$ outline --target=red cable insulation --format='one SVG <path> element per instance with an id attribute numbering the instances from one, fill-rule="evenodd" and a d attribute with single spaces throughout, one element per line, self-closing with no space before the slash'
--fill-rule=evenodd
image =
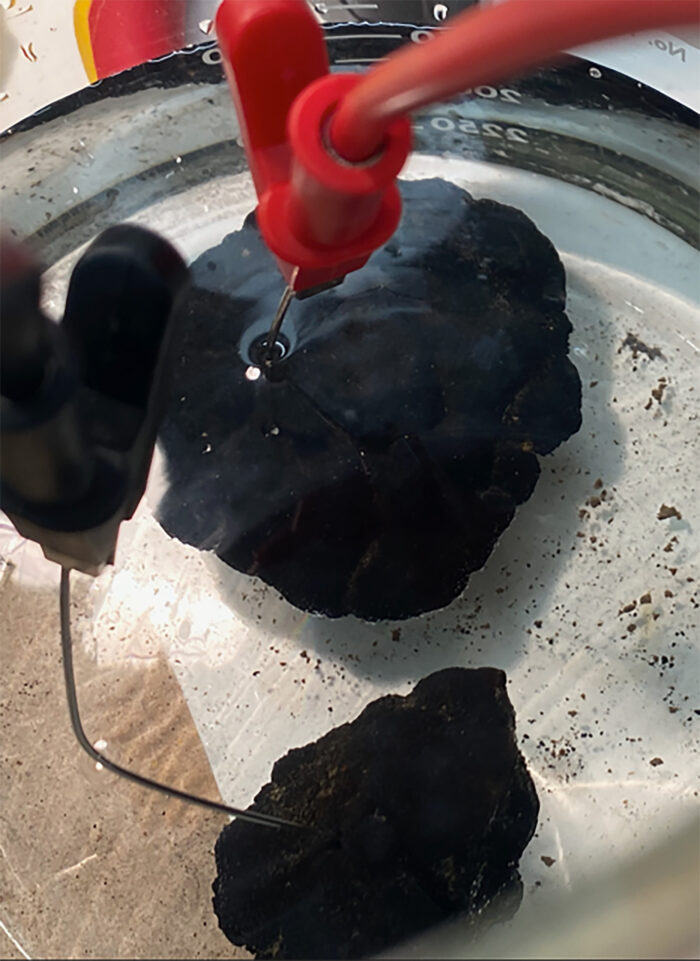
<path id="1" fill-rule="evenodd" d="M 430 103 L 443 100 L 473 86 L 496 83 L 530 68 L 552 61 L 564 50 L 623 34 L 700 21 L 700 2 L 696 0 L 505 0 L 485 9 L 472 8 L 455 18 L 450 28 L 428 43 L 403 48 L 368 73 L 365 79 L 342 100 L 331 123 L 330 137 L 334 150 L 348 162 L 361 162 L 373 156 L 382 146 L 387 126 L 396 118 Z"/>

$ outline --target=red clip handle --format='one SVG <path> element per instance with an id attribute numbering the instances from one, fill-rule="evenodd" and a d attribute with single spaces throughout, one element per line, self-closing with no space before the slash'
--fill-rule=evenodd
<path id="1" fill-rule="evenodd" d="M 216 15 L 216 32 L 258 198 L 258 225 L 268 246 L 275 254 L 286 281 L 298 292 L 332 282 L 363 266 L 373 251 L 387 241 L 398 225 L 402 205 L 395 181 L 411 149 L 411 128 L 407 116 L 390 123 L 381 151 L 362 164 L 349 164 L 329 150 L 326 140 L 327 126 L 337 104 L 362 78 L 352 74 L 329 74 L 324 35 L 304 0 L 223 0 Z"/>
<path id="2" fill-rule="evenodd" d="M 296 97 L 313 81 L 329 73 L 329 63 L 322 34 L 309 9 L 295 0 L 224 0 L 219 7 L 214 22 L 226 75 L 238 116 L 244 143 L 257 193 L 260 198 L 275 184 L 289 180 L 290 155 L 286 127 L 288 113 Z"/>
<path id="3" fill-rule="evenodd" d="M 223 0 L 216 17 L 216 28 L 259 199 L 258 220 L 263 237 L 278 258 L 283 274 L 296 292 L 341 278 L 364 264 L 373 250 L 385 243 L 399 223 L 400 201 L 394 181 L 410 151 L 409 111 L 476 83 L 493 82 L 532 65 L 552 60 L 565 47 L 652 26 L 698 20 L 699 0 L 512 0 L 462 13 L 439 39 L 423 47 L 401 49 L 362 79 L 355 75 L 329 74 L 323 34 L 304 0 Z"/>

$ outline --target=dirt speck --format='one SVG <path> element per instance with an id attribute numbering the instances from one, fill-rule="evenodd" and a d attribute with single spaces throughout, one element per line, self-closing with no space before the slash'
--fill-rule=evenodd
<path id="1" fill-rule="evenodd" d="M 650 760 L 650 765 L 655 767 L 660 765 L 664 763 L 662 758 L 658 757 L 655 757 Z"/>
<path id="2" fill-rule="evenodd" d="M 647 592 L 641 596 L 639 600 L 640 604 L 651 604 L 652 600 L 651 593 Z"/>
<path id="3" fill-rule="evenodd" d="M 396 642 L 400 641 L 401 635 L 401 628 L 392 629 L 391 636 L 392 641 Z"/>
<path id="4" fill-rule="evenodd" d="M 669 506 L 665 504 L 662 504 L 659 509 L 657 515 L 658 520 L 662 520 L 674 517 L 680 520 L 682 516 L 675 506 Z"/>
<path id="5" fill-rule="evenodd" d="M 556 859 L 555 859 L 550 856 L 545 855 L 541 855 L 541 860 L 547 867 L 551 867 L 555 863 Z"/>
<path id="6" fill-rule="evenodd" d="M 656 388 L 652 389 L 651 393 L 651 397 L 655 400 L 660 404 L 663 398 L 664 392 L 668 386 L 665 378 L 659 378 L 658 384 Z"/>
<path id="7" fill-rule="evenodd" d="M 651 347 L 646 344 L 634 333 L 628 332 L 625 338 L 618 349 L 618 354 L 622 353 L 624 348 L 629 348 L 632 352 L 632 360 L 638 359 L 640 353 L 644 354 L 651 360 L 658 358 L 665 358 L 659 347 Z"/>

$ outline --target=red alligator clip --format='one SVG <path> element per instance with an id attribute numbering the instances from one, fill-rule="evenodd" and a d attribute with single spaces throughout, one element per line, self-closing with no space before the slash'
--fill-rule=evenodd
<path id="1" fill-rule="evenodd" d="M 387 241 L 398 225 L 402 205 L 395 181 L 411 149 L 411 128 L 407 116 L 395 120 L 387 127 L 385 139 L 376 155 L 357 165 L 341 159 L 328 144 L 327 130 L 337 104 L 362 78 L 353 74 L 330 74 L 324 34 L 304 0 L 223 0 L 216 15 L 216 32 L 258 198 L 257 220 L 266 243 L 276 256 L 283 276 L 295 293 L 332 284 L 365 264 L 372 252 Z"/>
<path id="2" fill-rule="evenodd" d="M 362 78 L 354 74 L 329 74 L 323 34 L 304 0 L 223 0 L 216 18 L 217 33 L 259 199 L 258 222 L 265 241 L 278 258 L 283 274 L 295 292 L 331 283 L 364 265 L 372 251 L 388 240 L 398 223 L 401 202 L 394 181 L 409 153 L 411 138 L 408 114 L 426 104 L 442 100 L 477 84 L 493 84 L 531 67 L 556 60 L 565 49 L 630 32 L 677 23 L 698 23 L 699 0 L 512 0 L 466 9 L 433 43 L 399 49 Z"/>

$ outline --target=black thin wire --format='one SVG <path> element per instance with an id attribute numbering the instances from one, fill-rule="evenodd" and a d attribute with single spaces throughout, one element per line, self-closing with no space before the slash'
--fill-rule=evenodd
<path id="1" fill-rule="evenodd" d="M 62 567 L 60 583 L 60 617 L 62 656 L 66 692 L 71 724 L 76 738 L 80 745 L 91 758 L 109 770 L 143 787 L 156 791 L 183 801 L 233 816 L 242 820 L 277 829 L 284 827 L 302 828 L 302 825 L 271 815 L 238 809 L 219 802 L 209 800 L 176 788 L 167 786 L 131 771 L 112 761 L 95 749 L 87 737 L 81 722 L 74 675 L 70 611 L 70 571 Z"/>

